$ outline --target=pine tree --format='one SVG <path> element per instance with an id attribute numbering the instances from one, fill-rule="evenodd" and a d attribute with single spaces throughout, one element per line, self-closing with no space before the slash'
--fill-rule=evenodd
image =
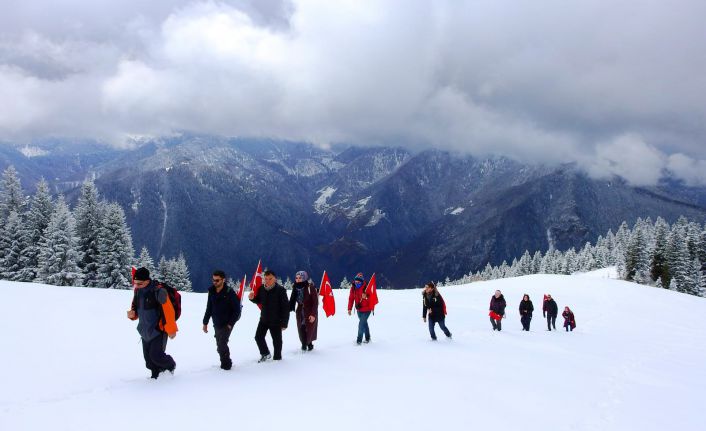
<path id="1" fill-rule="evenodd" d="M 193 291 L 192 284 L 190 280 L 190 276 L 186 260 L 183 254 L 181 252 L 177 259 L 172 261 L 171 265 L 170 265 L 172 273 L 172 282 L 171 286 L 180 291 L 185 291 L 189 292 Z"/>
<path id="2" fill-rule="evenodd" d="M 60 196 L 55 206 L 48 226 L 40 242 L 39 262 L 37 279 L 47 284 L 62 286 L 81 286 L 82 276 L 77 264 L 79 256 L 77 248 L 77 239 L 75 233 L 75 221 L 64 200 L 63 196 Z"/>
<path id="3" fill-rule="evenodd" d="M 156 279 L 173 287 L 174 283 L 173 271 L 172 267 L 173 265 L 171 260 L 167 260 L 163 255 L 159 261 L 157 269 L 157 273 L 153 279 Z"/>
<path id="4" fill-rule="evenodd" d="M 663 218 L 659 217 L 656 222 L 654 236 L 654 246 L 650 266 L 650 274 L 653 281 L 660 280 L 660 285 L 663 287 L 668 287 L 670 283 L 671 279 L 669 272 L 667 261 L 667 255 L 669 235 L 669 226 Z"/>
<path id="5" fill-rule="evenodd" d="M 685 227 L 677 222 L 672 228 L 670 234 L 667 252 L 667 261 L 668 271 L 670 278 L 669 285 L 671 290 L 673 288 L 680 292 L 684 292 L 688 284 L 688 274 L 691 263 L 689 257 L 689 253 L 685 238 L 686 234 Z"/>
<path id="6" fill-rule="evenodd" d="M 148 249 L 144 245 L 141 250 L 140 254 L 136 262 L 136 267 L 138 268 L 143 267 L 147 269 L 150 273 L 152 278 L 158 278 L 155 268 L 154 262 L 152 258 L 149 253 Z"/>
<path id="7" fill-rule="evenodd" d="M 37 185 L 36 191 L 31 201 L 23 230 L 23 234 L 25 237 L 25 246 L 20 256 L 21 268 L 19 278 L 20 281 L 34 281 L 37 277 L 39 263 L 40 241 L 45 232 L 48 227 L 53 211 L 53 204 L 48 185 L 43 178 Z"/>
<path id="8" fill-rule="evenodd" d="M 351 284 L 348 280 L 346 276 L 344 276 L 339 286 L 340 289 L 344 289 L 347 290 L 351 288 Z"/>
<path id="9" fill-rule="evenodd" d="M 12 210 L 9 215 L 2 231 L 2 242 L 0 245 L 4 251 L 2 258 L 0 260 L 0 267 L 2 270 L 2 278 L 7 280 L 16 281 L 20 279 L 21 265 L 21 253 L 25 246 L 23 232 L 21 228 L 22 224 L 20 217 L 16 211 Z"/>
<path id="10" fill-rule="evenodd" d="M 14 210 L 18 215 L 22 214 L 25 202 L 25 198 L 22 189 L 21 184 L 14 166 L 9 166 L 3 173 L 2 180 L 0 183 L 0 220 L 3 224 Z"/>
<path id="11" fill-rule="evenodd" d="M 108 204 L 105 208 L 105 214 L 98 238 L 98 254 L 96 262 L 100 279 L 97 287 L 108 288 L 129 289 L 131 285 L 130 280 L 130 270 L 134 253 L 131 236 L 125 220 L 124 212 L 118 204 Z"/>
<path id="12" fill-rule="evenodd" d="M 643 283 L 649 283 L 650 257 L 648 247 L 643 228 L 641 224 L 636 224 L 625 252 L 625 273 L 623 278 L 628 281 L 635 281 Z"/>
<path id="13" fill-rule="evenodd" d="M 285 281 L 284 284 L 284 288 L 287 290 L 292 290 L 293 284 L 293 283 L 290 277 L 288 276 Z"/>
<path id="14" fill-rule="evenodd" d="M 95 185 L 92 181 L 87 181 L 83 183 L 77 205 L 75 209 L 76 228 L 79 244 L 79 249 L 80 257 L 79 266 L 84 276 L 84 285 L 88 287 L 97 287 L 103 282 L 100 277 L 99 272 L 99 237 L 104 216 L 103 206 L 100 201 L 97 189 Z"/>

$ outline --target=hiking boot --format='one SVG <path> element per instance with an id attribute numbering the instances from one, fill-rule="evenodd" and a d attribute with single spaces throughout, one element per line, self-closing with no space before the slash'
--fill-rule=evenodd
<path id="1" fill-rule="evenodd" d="M 232 362 L 231 364 L 221 364 L 220 368 L 224 370 L 231 370 L 232 366 Z"/>
<path id="2" fill-rule="evenodd" d="M 307 346 L 307 350 L 310 351 L 314 349 L 313 343 L 311 343 Z"/>
<path id="3" fill-rule="evenodd" d="M 358 340 L 356 340 L 356 344 L 359 345 L 363 344 L 362 343 L 362 341 Z"/>
<path id="4" fill-rule="evenodd" d="M 261 363 L 266 361 L 270 359 L 271 357 L 271 355 L 269 354 L 263 354 L 265 355 L 261 355 L 261 357 L 258 361 L 258 363 Z"/>
<path id="5" fill-rule="evenodd" d="M 365 339 L 364 342 L 366 344 L 370 343 L 371 340 L 369 339 Z"/>
<path id="6" fill-rule="evenodd" d="M 158 379 L 159 375 L 159 371 L 156 370 L 152 370 L 151 375 L 151 379 Z"/>
<path id="7" fill-rule="evenodd" d="M 307 345 L 303 344 L 302 343 L 301 349 L 302 351 L 306 351 L 307 349 Z"/>
<path id="8" fill-rule="evenodd" d="M 276 356 L 272 358 L 273 360 L 278 361 L 282 360 L 282 357 L 280 356 Z"/>
<path id="9" fill-rule="evenodd" d="M 437 338 L 436 337 L 432 337 L 431 340 L 433 341 L 437 341 Z"/>

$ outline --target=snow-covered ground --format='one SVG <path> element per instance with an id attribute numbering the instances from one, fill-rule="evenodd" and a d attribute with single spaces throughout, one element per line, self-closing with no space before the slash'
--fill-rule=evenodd
<path id="1" fill-rule="evenodd" d="M 572 276 L 538 275 L 444 288 L 442 292 L 448 303 L 447 323 L 455 339 L 431 342 L 421 316 L 420 291 L 379 291 L 380 303 L 371 323 L 373 344 L 355 346 L 357 318 L 345 315 L 345 292 L 337 292 L 338 315 L 320 322 L 316 350 L 302 355 L 293 326 L 286 331 L 283 362 L 257 364 L 258 353 L 253 339 L 258 309 L 249 302 L 230 342 L 235 365 L 231 372 L 219 370 L 214 338 L 201 332 L 204 294 L 184 294 L 179 336 L 167 347 L 178 363 L 175 375 L 149 380 L 134 323 L 124 317 L 132 292 L 0 282 L 2 349 L 0 360 L 0 430 L 190 430 L 213 429 L 258 430 L 405 430 L 472 429 L 543 430 L 703 430 L 702 411 L 706 386 L 706 303 L 705 299 L 584 274 Z M 561 308 L 567 304 L 575 311 L 578 327 L 574 333 L 547 332 L 541 314 L 542 293 L 552 293 Z M 487 315 L 488 302 L 496 288 L 503 291 L 509 303 L 503 333 L 492 332 Z M 522 333 L 517 308 L 523 292 L 530 295 L 537 309 L 530 333 Z"/>

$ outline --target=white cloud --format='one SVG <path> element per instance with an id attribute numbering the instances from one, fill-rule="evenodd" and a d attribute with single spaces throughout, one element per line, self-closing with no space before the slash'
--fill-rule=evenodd
<path id="1" fill-rule="evenodd" d="M 705 183 L 696 172 L 706 155 L 706 93 L 706 59 L 700 52 L 706 3 L 697 0 L 674 3 L 625 1 L 584 3 L 549 0 L 536 2 L 492 1 L 458 2 L 454 1 L 414 2 L 392 0 L 379 2 L 298 0 L 293 2 L 216 1 L 140 2 L 129 0 L 120 4 L 100 0 L 84 9 L 67 0 L 57 0 L 52 21 L 44 19 L 38 9 L 10 0 L 11 5 L 0 9 L 4 31 L 0 36 L 0 95 L 14 107 L 0 107 L 0 140 L 24 140 L 47 135 L 86 136 L 121 142 L 121 137 L 166 134 L 179 130 L 239 136 L 264 136 L 327 143 L 341 141 L 363 144 L 390 143 L 464 151 L 479 155 L 498 154 L 529 162 L 577 162 L 595 176 L 620 175 L 637 184 L 654 183 L 665 169 L 691 182 Z M 16 10 L 24 10 L 28 28 L 17 25 Z M 103 20 L 107 10 L 113 19 Z"/>

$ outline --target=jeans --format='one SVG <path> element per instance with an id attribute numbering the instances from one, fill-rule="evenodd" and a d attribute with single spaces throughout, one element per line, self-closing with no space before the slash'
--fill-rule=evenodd
<path id="1" fill-rule="evenodd" d="M 554 315 L 547 314 L 547 322 L 548 330 L 552 330 L 552 326 L 555 331 L 556 329 L 556 320 L 557 316 L 555 315 Z"/>
<path id="2" fill-rule="evenodd" d="M 149 341 L 142 340 L 143 354 L 145 361 L 146 367 L 152 371 L 152 375 L 155 376 L 165 370 L 173 370 L 175 366 L 175 362 L 173 358 L 165 353 L 168 337 L 166 333 L 163 333 Z"/>
<path id="3" fill-rule="evenodd" d="M 217 351 L 219 355 L 221 364 L 221 368 L 228 369 L 232 368 L 232 361 L 230 357 L 230 353 L 228 345 L 230 334 L 231 336 L 232 328 L 230 330 L 227 325 L 222 327 L 214 327 L 215 336 L 217 347 Z"/>
<path id="4" fill-rule="evenodd" d="M 370 341 L 371 335 L 370 337 L 370 332 L 368 323 L 368 319 L 372 313 L 370 311 L 364 312 L 357 311 L 357 313 L 359 320 L 357 340 L 358 343 L 362 342 L 364 335 L 366 340 L 366 341 Z"/>
<path id="5" fill-rule="evenodd" d="M 445 318 L 439 319 L 441 320 L 436 321 L 433 319 L 429 318 L 428 321 L 428 325 L 430 334 L 432 339 L 435 340 L 437 339 L 435 332 L 435 326 L 437 322 L 438 324 L 441 329 L 447 337 L 451 337 L 451 333 L 450 332 L 447 328 L 445 324 Z"/>
<path id="6" fill-rule="evenodd" d="M 265 338 L 267 331 L 269 331 L 272 337 L 274 350 L 273 359 L 277 360 L 281 359 L 282 345 L 282 328 L 278 325 L 270 325 L 266 323 L 260 322 L 259 323 L 256 331 L 255 338 L 259 351 L 261 355 L 266 355 L 270 354 Z"/>

